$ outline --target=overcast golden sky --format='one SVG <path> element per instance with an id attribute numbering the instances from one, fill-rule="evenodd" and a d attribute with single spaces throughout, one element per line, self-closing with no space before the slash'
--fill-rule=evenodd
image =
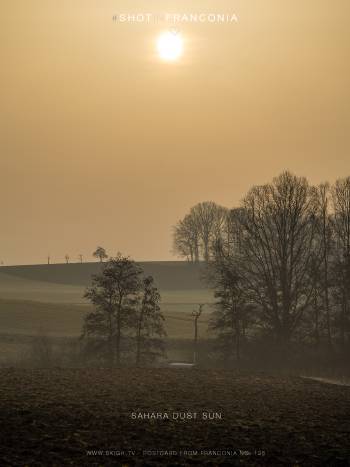
<path id="1" fill-rule="evenodd" d="M 62 262 L 67 252 L 75 261 L 78 254 L 90 255 L 98 243 L 114 254 L 119 250 L 140 260 L 171 259 L 171 226 L 196 202 L 210 200 L 229 206 L 236 205 L 251 185 L 266 182 L 286 168 L 317 183 L 350 174 L 350 4 L 348 0 L 197 0 L 176 1 L 46 0 L 2 0 L 0 15 L 0 97 L 1 203 L 0 258 L 7 264 L 44 262 L 49 252 L 53 261 Z M 155 42 L 160 32 L 168 28 L 162 24 L 117 24 L 112 21 L 113 14 L 127 12 L 199 12 L 235 13 L 239 20 L 237 24 L 182 24 L 179 28 L 185 43 L 184 54 L 178 62 L 169 64 L 160 60 L 155 51 Z"/>

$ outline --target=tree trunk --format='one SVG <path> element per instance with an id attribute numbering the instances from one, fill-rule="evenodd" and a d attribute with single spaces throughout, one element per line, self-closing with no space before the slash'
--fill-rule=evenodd
<path id="1" fill-rule="evenodd" d="M 194 348 L 193 359 L 193 363 L 196 364 L 197 362 L 197 352 L 198 334 L 198 317 L 195 317 L 194 322 Z"/>
<path id="2" fill-rule="evenodd" d="M 137 332 L 137 336 L 136 347 L 137 345 L 136 352 L 136 366 L 138 366 L 140 365 L 141 347 L 141 320 L 140 318 L 138 325 Z"/>
<path id="3" fill-rule="evenodd" d="M 327 336 L 328 348 L 331 349 L 332 343 L 331 331 L 330 324 L 330 318 L 329 295 L 328 272 L 328 253 L 327 232 L 326 219 L 327 215 L 326 206 L 323 212 L 323 235 L 324 257 L 324 296 L 325 302 L 326 320 Z"/>
<path id="4" fill-rule="evenodd" d="M 317 298 L 317 290 L 315 286 L 314 293 L 314 304 L 313 302 L 314 307 L 315 325 L 314 334 L 316 347 L 319 348 L 319 324 L 319 312 Z"/>
<path id="5" fill-rule="evenodd" d="M 240 360 L 240 330 L 239 321 L 236 317 L 236 356 L 238 363 Z"/>
<path id="6" fill-rule="evenodd" d="M 116 343 L 116 363 L 119 368 L 120 364 L 120 344 L 121 338 L 120 319 L 120 313 L 118 313 L 118 319 L 117 317 L 118 324 L 117 324 Z"/>
<path id="7" fill-rule="evenodd" d="M 204 258 L 205 262 L 208 262 L 209 260 L 209 239 L 205 238 L 204 241 Z"/>
<path id="8" fill-rule="evenodd" d="M 345 289 L 343 292 L 343 297 L 341 310 L 340 325 L 340 342 L 342 351 L 344 351 L 345 347 L 345 325 L 346 317 L 347 303 L 347 299 Z"/>
<path id="9" fill-rule="evenodd" d="M 112 316 L 110 312 L 108 313 L 109 327 L 108 346 L 108 351 L 109 353 L 108 358 L 109 362 L 109 366 L 112 367 L 114 366 L 114 354 L 113 335 Z"/>
<path id="10" fill-rule="evenodd" d="M 122 298 L 119 300 L 117 312 L 116 341 L 116 364 L 119 368 L 120 364 L 120 354 L 121 334 L 121 322 L 122 304 Z"/>
<path id="11" fill-rule="evenodd" d="M 196 239 L 194 247 L 194 254 L 196 264 L 198 261 L 199 263 L 199 252 L 198 239 Z"/>
<path id="12" fill-rule="evenodd" d="M 138 366 L 140 365 L 141 357 L 141 332 L 142 328 L 143 318 L 144 315 L 143 310 L 141 310 L 139 319 L 138 323 L 137 332 L 137 338 L 136 347 L 137 345 L 136 352 L 136 365 Z"/>

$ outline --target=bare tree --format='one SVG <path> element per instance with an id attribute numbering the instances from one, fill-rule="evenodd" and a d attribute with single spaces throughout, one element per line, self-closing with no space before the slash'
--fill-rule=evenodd
<path id="1" fill-rule="evenodd" d="M 65 256 L 66 265 L 67 264 L 69 264 L 70 257 L 67 253 Z"/>
<path id="2" fill-rule="evenodd" d="M 198 226 L 200 238 L 201 238 L 203 249 L 203 258 L 207 263 L 210 259 L 211 247 L 217 239 L 221 237 L 222 228 L 225 221 L 226 209 L 213 202 L 204 202 L 196 205 L 191 209 L 191 216 L 195 219 Z"/>
<path id="3" fill-rule="evenodd" d="M 242 340 L 245 339 L 245 330 L 249 312 L 249 298 L 244 280 L 239 268 L 239 263 L 236 255 L 217 249 L 215 259 L 211 261 L 208 278 L 214 288 L 215 308 L 209 323 L 209 329 L 217 334 L 218 342 L 218 348 L 228 361 L 234 359 L 240 362 Z"/>
<path id="4" fill-rule="evenodd" d="M 83 263 L 83 256 L 84 255 L 80 254 L 79 253 L 78 258 L 81 264 Z"/>
<path id="5" fill-rule="evenodd" d="M 350 269 L 350 177 L 338 180 L 332 188 L 333 220 L 333 225 L 336 245 L 335 260 L 336 282 L 341 301 L 339 322 L 340 326 L 340 339 L 342 347 L 344 348 L 346 335 L 348 332 L 349 326 L 348 322 L 349 308 Z"/>
<path id="6" fill-rule="evenodd" d="M 228 210 L 212 202 L 204 202 L 198 204 L 191 208 L 190 212 L 174 227 L 174 252 L 180 256 L 184 257 L 193 262 L 197 262 L 201 259 L 208 262 L 213 248 L 216 242 L 224 237 L 227 224 L 227 216 Z"/>
<path id="7" fill-rule="evenodd" d="M 199 235 L 198 226 L 196 223 L 194 218 L 190 215 L 186 215 L 185 218 L 177 223 L 173 230 L 173 249 L 174 253 L 179 255 L 179 256 L 187 258 L 188 261 L 195 262 L 199 262 Z"/>
<path id="8" fill-rule="evenodd" d="M 252 298 L 260 308 L 263 320 L 269 325 L 277 339 L 282 342 L 289 341 L 302 318 L 311 301 L 312 291 L 310 276 L 310 270 L 312 255 L 315 249 L 316 213 L 316 205 L 313 193 L 305 178 L 299 178 L 286 172 L 273 180 L 273 183 L 262 186 L 253 187 L 244 199 L 240 220 L 243 232 L 243 238 L 239 266 L 243 279 Z"/>
<path id="9" fill-rule="evenodd" d="M 330 349 L 332 342 L 330 312 L 329 285 L 329 267 L 332 242 L 332 228 L 329 210 L 329 198 L 330 190 L 328 182 L 318 186 L 316 190 L 318 205 L 318 214 L 320 222 L 320 236 L 322 260 L 320 266 L 322 278 L 321 282 L 322 284 L 323 300 L 326 322 L 327 341 Z M 318 301 L 316 297 L 314 301 Z"/>

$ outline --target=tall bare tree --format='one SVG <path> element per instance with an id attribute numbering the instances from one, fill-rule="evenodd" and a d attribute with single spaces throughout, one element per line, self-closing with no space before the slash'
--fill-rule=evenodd
<path id="1" fill-rule="evenodd" d="M 321 247 L 322 261 L 319 266 L 321 271 L 322 280 L 321 281 L 322 286 L 323 306 L 325 314 L 327 338 L 328 346 L 331 347 L 332 343 L 330 309 L 329 286 L 329 278 L 332 241 L 332 227 L 329 209 L 330 207 L 330 188 L 328 182 L 317 186 L 316 193 L 318 205 L 318 215 L 320 223 L 319 232 Z"/>
<path id="2" fill-rule="evenodd" d="M 226 218 L 226 214 L 227 210 L 213 202 L 203 202 L 196 205 L 191 209 L 190 214 L 195 220 L 199 230 L 199 233 L 203 248 L 203 257 L 204 261 L 208 262 L 210 258 L 211 248 L 217 239 L 221 237 L 222 231 Z"/>
<path id="3" fill-rule="evenodd" d="M 349 300 L 350 278 L 350 177 L 338 180 L 332 188 L 333 220 L 334 231 L 336 246 L 335 259 L 336 283 L 341 300 L 339 325 L 340 329 L 340 339 L 343 349 L 345 345 L 346 336 L 349 331 Z"/>
<path id="4" fill-rule="evenodd" d="M 243 232 L 243 238 L 241 247 L 240 266 L 246 285 L 252 298 L 261 309 L 261 315 L 266 323 L 270 326 L 278 340 L 285 342 L 289 341 L 300 322 L 305 311 L 309 306 L 312 295 L 312 290 L 310 278 L 310 269 L 312 254 L 315 249 L 316 215 L 316 204 L 314 195 L 305 178 L 299 178 L 285 171 L 271 183 L 266 185 L 253 187 L 243 201 L 243 209 L 240 214 L 240 221 Z"/>
<path id="5" fill-rule="evenodd" d="M 209 261 L 213 248 L 216 242 L 223 239 L 224 236 L 227 236 L 226 230 L 227 224 L 227 216 L 228 210 L 220 206 L 213 202 L 203 202 L 198 204 L 191 208 L 190 212 L 174 227 L 174 252 L 180 256 L 185 257 L 193 262 L 197 262 L 202 259 L 207 262 Z"/>
<path id="6" fill-rule="evenodd" d="M 240 274 L 239 267 L 232 257 L 226 257 L 218 255 L 216 259 L 211 262 L 210 271 L 212 285 L 215 290 L 214 294 L 215 300 L 215 308 L 209 323 L 209 329 L 215 332 L 218 338 L 219 349 L 228 360 L 235 358 L 238 362 L 241 357 L 241 343 L 244 335 L 247 316 L 245 316 L 248 306 L 245 285 Z"/>
<path id="7" fill-rule="evenodd" d="M 199 262 L 199 229 L 195 219 L 190 215 L 186 215 L 183 220 L 179 221 L 175 226 L 173 230 L 173 251 L 180 256 L 187 258 L 188 261 L 195 262 Z"/>

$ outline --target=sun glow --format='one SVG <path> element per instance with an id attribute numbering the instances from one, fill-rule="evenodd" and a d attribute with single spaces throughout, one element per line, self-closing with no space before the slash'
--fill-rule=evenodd
<path id="1" fill-rule="evenodd" d="M 176 31 L 168 31 L 163 33 L 158 37 L 157 44 L 157 48 L 160 58 L 165 61 L 174 61 L 178 60 L 181 56 L 183 52 L 183 40 L 180 33 Z"/>

